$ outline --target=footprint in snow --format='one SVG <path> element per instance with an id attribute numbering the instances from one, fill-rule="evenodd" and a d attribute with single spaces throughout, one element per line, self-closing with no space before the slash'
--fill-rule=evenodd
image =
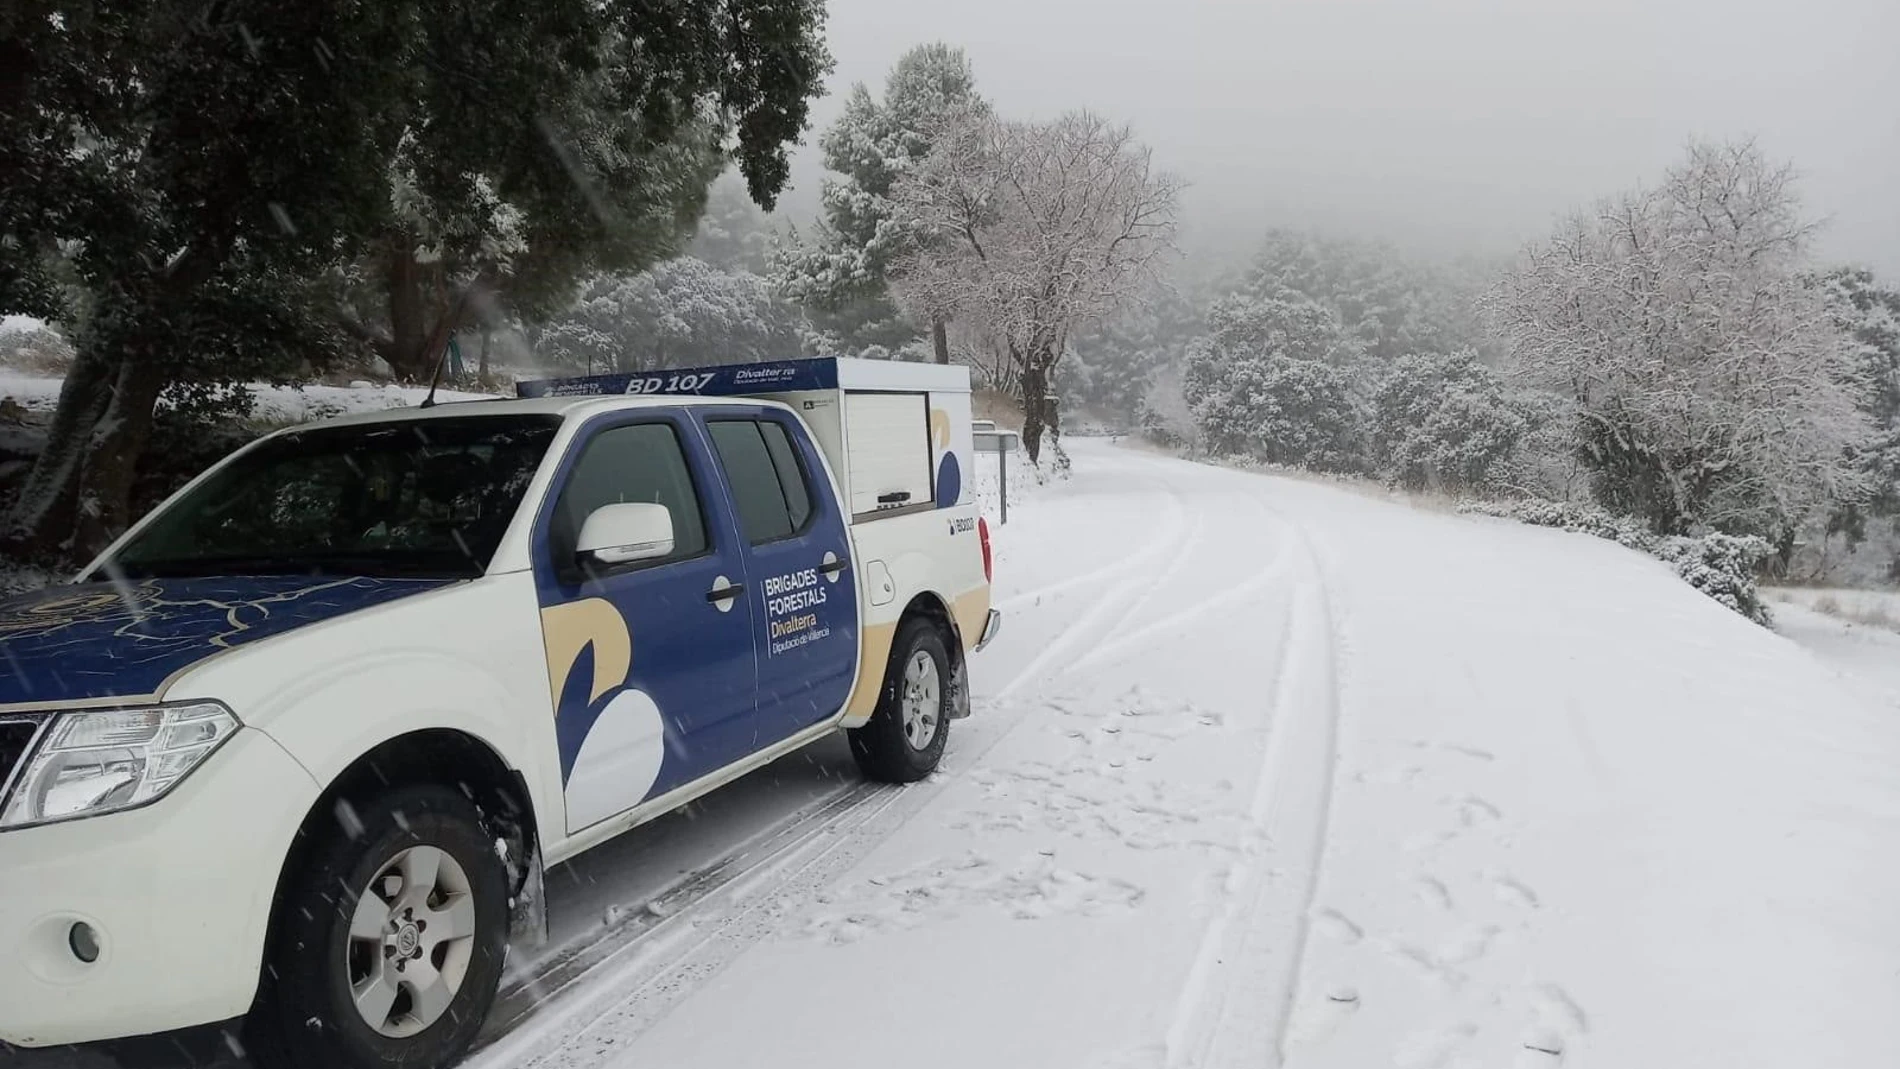
<path id="1" fill-rule="evenodd" d="M 1402 845 L 1404 850 L 1409 853 L 1423 853 L 1448 843 L 1457 837 L 1457 832 L 1449 830 L 1435 830 L 1414 835 L 1406 839 Z"/>
<path id="2" fill-rule="evenodd" d="M 1415 895 L 1423 902 L 1438 909 L 1448 911 L 1453 908 L 1453 900 L 1449 889 L 1441 880 L 1429 875 L 1421 875 L 1413 878 L 1412 885 Z"/>
<path id="3" fill-rule="evenodd" d="M 1334 985 L 1303 1001 L 1296 1011 L 1288 1029 L 1288 1041 L 1291 1046 L 1311 1045 L 1327 1039 L 1358 1011 L 1362 998 L 1356 988 L 1346 985 Z"/>
<path id="4" fill-rule="evenodd" d="M 1535 987 L 1530 994 L 1531 1008 L 1541 1024 L 1571 1035 L 1582 1035 L 1588 1031 L 1588 1019 L 1580 1005 L 1562 988 L 1552 983 Z"/>
<path id="5" fill-rule="evenodd" d="M 1513 1069 L 1551 1069 L 1564 1063 L 1565 1055 L 1588 1030 L 1588 1020 L 1583 1010 L 1568 993 L 1556 985 L 1541 985 L 1529 991 L 1528 1000 L 1534 1021 L 1523 1034 Z"/>
<path id="6" fill-rule="evenodd" d="M 1488 827 L 1501 821 L 1502 813 L 1494 804 L 1483 798 L 1475 795 L 1466 795 L 1458 798 L 1448 799 L 1448 804 L 1455 807 L 1461 827 L 1470 828 Z"/>
<path id="7" fill-rule="evenodd" d="M 1393 940 L 1382 940 L 1379 945 L 1382 950 L 1397 961 L 1414 969 L 1426 984 L 1443 991 L 1454 991 L 1463 985 L 1464 975 L 1447 968 L 1426 951 L 1405 942 Z"/>
<path id="8" fill-rule="evenodd" d="M 1485 873 L 1484 878 L 1490 885 L 1495 898 L 1502 903 L 1526 909 L 1538 909 L 1541 901 L 1530 887 L 1507 874 L 1493 870 Z"/>
<path id="9" fill-rule="evenodd" d="M 1338 910 L 1327 908 L 1318 911 L 1313 918 L 1313 928 L 1322 934 L 1345 944 L 1354 944 L 1362 939 L 1364 934 L 1363 929 Z"/>
<path id="10" fill-rule="evenodd" d="M 1554 1030 L 1538 1027 L 1527 1032 L 1522 1041 L 1519 1052 L 1513 1062 L 1512 1069 L 1551 1069 L 1564 1063 L 1565 1045 L 1563 1036 Z"/>

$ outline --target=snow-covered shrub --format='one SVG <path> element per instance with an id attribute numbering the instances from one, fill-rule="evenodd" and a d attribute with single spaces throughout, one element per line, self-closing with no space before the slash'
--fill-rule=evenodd
<path id="1" fill-rule="evenodd" d="M 1677 536 L 1662 539 L 1656 554 L 1673 566 L 1679 575 L 1697 589 L 1758 624 L 1770 626 L 1771 618 L 1768 606 L 1759 594 L 1756 581 L 1757 568 L 1774 555 L 1774 547 L 1766 540 L 1758 537 L 1711 533 L 1697 537 Z"/>
<path id="2" fill-rule="evenodd" d="M 1238 456 L 1330 473 L 1352 473 L 1363 469 L 1362 422 L 1352 397 L 1353 381 L 1343 369 L 1315 361 L 1278 359 L 1267 354 L 1221 361 L 1198 343 L 1190 352 L 1187 395 L 1205 448 L 1214 454 Z"/>
<path id="3" fill-rule="evenodd" d="M 1371 442 L 1383 473 L 1407 490 L 1442 489 L 1456 494 L 1491 488 L 1493 476 L 1516 454 L 1531 425 L 1521 406 L 1514 402 L 1503 381 L 1469 350 L 1449 355 L 1428 354 L 1400 357 L 1374 391 Z"/>
<path id="4" fill-rule="evenodd" d="M 1333 473 L 1364 470 L 1363 418 L 1355 395 L 1356 383 L 1350 370 L 1363 356 L 1356 343 L 1345 335 L 1333 312 L 1296 294 L 1278 293 L 1268 296 L 1235 295 L 1216 303 L 1209 311 L 1210 334 L 1189 344 L 1182 390 L 1204 445 L 1208 451 Z"/>
<path id="5" fill-rule="evenodd" d="M 614 340 L 608 335 L 588 324 L 572 320 L 554 322 L 538 332 L 534 346 L 535 355 L 546 367 L 564 370 L 588 370 L 594 372 L 613 371 L 617 354 Z"/>
<path id="6" fill-rule="evenodd" d="M 1584 499 L 1588 492 L 1588 473 L 1579 455 L 1576 405 L 1561 395 L 1539 390 L 1512 389 L 1510 395 L 1513 406 L 1526 419 L 1526 430 L 1515 452 L 1491 469 L 1488 489 L 1498 495 L 1568 501 Z"/>
<path id="7" fill-rule="evenodd" d="M 801 345 L 793 310 L 774 296 L 765 280 L 748 272 L 723 270 L 692 257 L 678 257 L 633 275 L 598 275 L 587 282 L 571 307 L 541 331 L 536 348 L 544 360 L 560 365 L 622 371 L 647 371 L 661 368 L 755 361 L 796 355 Z"/>
<path id="8" fill-rule="evenodd" d="M 1514 501 L 1473 501 L 1460 506 L 1460 511 L 1509 519 L 1528 524 L 1595 536 L 1647 553 L 1657 554 L 1659 542 L 1640 521 L 1616 516 L 1594 505 L 1536 499 Z"/>
<path id="9" fill-rule="evenodd" d="M 1767 627 L 1771 622 L 1769 609 L 1757 590 L 1757 569 L 1775 553 L 1771 544 L 1760 537 L 1710 533 L 1699 536 L 1655 536 L 1638 520 L 1615 516 L 1593 505 L 1542 500 L 1469 502 L 1459 511 L 1491 516 L 1603 538 L 1651 555 L 1669 564 L 1687 583 L 1752 621 Z"/>
<path id="10" fill-rule="evenodd" d="M 48 326 L 38 326 L 27 328 L 11 328 L 0 330 L 0 366 L 38 374 L 63 375 L 70 366 L 73 358 L 73 348 L 69 340 L 58 330 Z"/>

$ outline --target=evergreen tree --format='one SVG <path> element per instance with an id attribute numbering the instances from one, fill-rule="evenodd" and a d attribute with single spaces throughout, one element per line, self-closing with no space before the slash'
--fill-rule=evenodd
<path id="1" fill-rule="evenodd" d="M 976 91 L 973 72 L 963 50 L 939 43 L 920 45 L 903 55 L 888 75 L 881 102 L 860 82 L 847 95 L 843 112 L 819 141 L 826 168 L 837 176 L 823 182 L 821 223 L 810 241 L 794 241 L 780 256 L 773 275 L 782 293 L 806 308 L 816 331 L 853 353 L 875 346 L 898 351 L 919 334 L 889 296 L 888 274 L 893 261 L 915 247 L 920 235 L 894 213 L 890 194 L 896 180 L 928 156 L 945 123 L 959 116 L 985 113 L 989 107 Z M 948 343 L 941 317 L 930 322 L 935 359 L 948 363 Z"/>
<path id="2" fill-rule="evenodd" d="M 1188 348 L 1183 390 L 1205 447 L 1216 453 L 1237 455 L 1324 472 L 1355 472 L 1365 469 L 1364 421 L 1351 368 L 1362 351 L 1331 310 L 1295 293 L 1284 291 L 1265 298 L 1234 295 L 1217 302 L 1209 311 L 1209 336 L 1195 340 Z"/>
<path id="3" fill-rule="evenodd" d="M 600 276 L 587 284 L 573 307 L 537 338 L 536 349 L 546 360 L 578 369 L 633 371 L 783 358 L 798 351 L 794 312 L 775 297 L 765 280 L 748 272 L 726 272 L 693 257 L 680 257 L 633 276 Z"/>
<path id="4" fill-rule="evenodd" d="M 677 0 L 660 8 L 634 0 L 550 0 L 528 8 L 486 0 L 202 4 L 165 0 L 135 5 L 18 0 L 0 14 L 0 245 L 12 267 L 0 274 L 8 305 L 49 311 L 42 253 L 64 247 L 93 312 L 76 332 L 77 353 L 43 452 L 3 525 L 7 541 L 39 555 L 89 555 L 128 523 L 129 490 L 161 392 L 195 384 L 240 381 L 277 361 L 320 360 L 336 352 L 337 292 L 346 295 L 343 320 L 409 377 L 423 377 L 449 335 L 486 299 L 529 312 L 561 304 L 574 277 L 599 267 L 639 268 L 675 250 L 691 231 L 709 180 L 734 156 L 755 199 L 768 203 L 787 177 L 786 146 L 797 137 L 828 60 L 819 41 L 819 0 Z M 387 314 L 369 315 L 365 290 L 386 293 Z"/>
<path id="5" fill-rule="evenodd" d="M 1468 351 L 1445 356 L 1426 354 L 1397 359 L 1374 392 L 1371 444 L 1380 469 L 1397 484 L 1415 490 L 1430 488 L 1462 493 L 1490 488 L 1493 477 L 1512 460 L 1532 426 L 1529 412 L 1510 395 L 1502 379 Z"/>

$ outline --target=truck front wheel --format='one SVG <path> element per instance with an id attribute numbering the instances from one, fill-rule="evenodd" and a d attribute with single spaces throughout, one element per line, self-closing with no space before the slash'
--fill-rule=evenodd
<path id="1" fill-rule="evenodd" d="M 899 627 L 877 707 L 865 725 L 849 732 L 852 751 L 862 771 L 870 778 L 884 782 L 905 783 L 922 780 L 937 768 L 946 747 L 952 704 L 950 660 L 939 630 L 923 617 L 912 617 Z"/>
<path id="2" fill-rule="evenodd" d="M 508 929 L 507 871 L 473 804 L 459 793 L 432 785 L 397 789 L 368 802 L 357 800 L 344 828 L 313 845 L 281 894 L 257 1003 L 246 1025 L 252 1058 L 269 1069 L 427 1069 L 451 1064 L 467 1051 L 494 999 L 503 967 Z"/>

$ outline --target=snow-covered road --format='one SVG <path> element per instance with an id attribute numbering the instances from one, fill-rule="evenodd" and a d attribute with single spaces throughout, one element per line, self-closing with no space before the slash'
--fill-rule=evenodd
<path id="1" fill-rule="evenodd" d="M 785 761 L 698 815 L 646 830 L 553 894 L 572 924 L 596 925 L 607 900 L 634 910 L 574 974 L 516 998 L 535 1012 L 475 1057 L 482 1069 L 748 1065 L 1173 1069 L 1178 1066 L 1819 1067 L 1885 1065 L 1900 1046 L 1900 914 L 1900 723 L 1791 643 L 1737 618 L 1641 556 L 1584 537 L 1418 511 L 1321 486 L 1201 467 L 1095 442 L 1075 442 L 1076 478 L 1043 494 L 999 532 L 998 599 L 1009 615 L 1006 637 L 976 662 L 977 715 L 957 724 L 943 774 L 909 790 L 855 789 L 835 748 Z M 647 894 L 685 871 L 688 884 L 643 913 Z"/>
<path id="2" fill-rule="evenodd" d="M 1423 511 L 1316 484 L 1202 467 L 1100 442 L 1073 442 L 1076 477 L 1041 492 L 998 531 L 997 593 L 1008 627 L 974 666 L 975 716 L 956 723 L 942 773 L 904 790 L 859 785 L 840 746 L 814 747 L 549 875 L 556 946 L 517 958 L 513 987 L 474 1065 L 484 1069 L 806 1066 L 828 1069 L 1232 1069 L 1250 1067 L 1857 1069 L 1895 1063 L 1900 1019 L 1900 721 L 1879 680 L 1845 679 L 1797 646 L 1726 611 L 1648 559 L 1588 537 Z"/>

